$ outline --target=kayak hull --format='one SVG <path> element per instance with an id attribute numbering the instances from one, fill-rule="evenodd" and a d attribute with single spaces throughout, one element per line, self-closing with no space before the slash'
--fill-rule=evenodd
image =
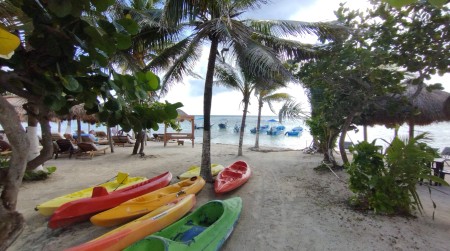
<path id="1" fill-rule="evenodd" d="M 219 250 L 220 248 L 232 232 L 239 218 L 242 207 L 242 201 L 240 197 L 236 197 L 225 200 L 214 200 L 207 203 L 197 209 L 192 213 L 162 230 L 151 235 L 133 244 L 124 250 L 129 251 L 147 250 L 158 251 L 173 251 L 190 250 L 194 251 L 203 250 Z"/>
<path id="2" fill-rule="evenodd" d="M 178 220 L 189 212 L 194 206 L 196 202 L 195 195 L 192 194 L 178 198 L 171 202 L 133 221 L 111 231 L 95 239 L 81 245 L 67 249 L 66 251 L 95 251 L 99 250 L 106 251 L 115 251 L 122 250 L 133 243 L 142 239 L 149 235 L 158 231 Z"/>
<path id="3" fill-rule="evenodd" d="M 102 212 L 91 217 L 90 221 L 95 225 L 107 227 L 125 223 L 144 215 L 174 200 L 182 195 L 195 194 L 199 192 L 205 186 L 205 180 L 199 176 L 192 177 L 194 178 L 184 180 L 132 199 L 128 200 L 117 206 L 108 210 Z"/>
<path id="4" fill-rule="evenodd" d="M 53 229 L 67 226 L 82 221 L 88 220 L 93 215 L 99 212 L 112 208 L 128 200 L 142 195 L 158 189 L 164 187 L 169 184 L 173 174 L 167 172 L 142 182 L 126 188 L 109 193 L 102 187 L 98 187 L 94 188 L 92 197 L 80 199 L 66 203 L 57 209 L 51 217 L 47 226 Z"/>
<path id="5" fill-rule="evenodd" d="M 61 196 L 55 198 L 40 204 L 36 206 L 35 210 L 41 214 L 45 216 L 49 216 L 53 214 L 55 210 L 64 204 L 68 202 L 73 201 L 78 199 L 90 197 L 94 188 L 95 187 L 91 187 Z M 129 174 L 119 172 L 114 181 L 107 182 L 97 185 L 104 187 L 109 192 L 122 189 L 133 185 L 148 179 L 144 177 L 129 177 Z"/>
<path id="6" fill-rule="evenodd" d="M 198 166 L 191 166 L 187 171 L 176 177 L 181 180 L 188 179 L 193 178 L 191 177 L 199 176 L 201 168 Z M 216 176 L 219 172 L 223 170 L 224 168 L 222 165 L 218 164 L 211 164 L 211 172 L 212 176 Z"/>
<path id="7" fill-rule="evenodd" d="M 216 193 L 225 193 L 233 190 L 243 185 L 250 178 L 251 174 L 251 170 L 248 164 L 244 161 L 237 161 L 226 168 L 218 174 L 214 184 L 214 189 Z"/>

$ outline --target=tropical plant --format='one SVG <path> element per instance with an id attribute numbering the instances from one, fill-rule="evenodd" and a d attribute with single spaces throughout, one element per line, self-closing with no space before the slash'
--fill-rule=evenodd
<path id="1" fill-rule="evenodd" d="M 275 114 L 277 114 L 273 106 L 273 102 L 279 102 L 292 100 L 292 96 L 287 93 L 276 93 L 276 90 L 284 86 L 278 81 L 278 85 L 273 85 L 269 87 L 266 85 L 256 89 L 255 93 L 258 103 L 258 112 L 256 130 L 256 135 L 254 149 L 259 149 L 259 135 L 261 123 L 261 113 L 264 103 L 267 103 L 271 111 Z"/>
<path id="2" fill-rule="evenodd" d="M 239 133 L 238 156 L 243 156 L 242 149 L 244 134 L 245 130 L 246 118 L 250 101 L 250 96 L 257 86 L 258 82 L 256 78 L 250 74 L 245 72 L 246 68 L 241 68 L 238 66 L 234 67 L 228 64 L 222 59 L 218 59 L 216 63 L 215 70 L 214 74 L 215 74 L 216 79 L 214 82 L 215 85 L 220 85 L 234 89 L 240 91 L 243 96 L 243 113 Z"/>
<path id="3" fill-rule="evenodd" d="M 424 142 L 426 138 L 426 134 L 422 134 L 404 141 L 394 137 L 385 154 L 381 154 L 380 147 L 376 145 L 376 141 L 369 143 L 364 141 L 355 146 L 350 148 L 354 158 L 351 164 L 345 167 L 350 176 L 349 181 L 349 187 L 356 194 L 351 200 L 354 205 L 360 208 L 373 210 L 378 213 L 395 214 L 403 214 L 410 215 L 415 208 L 422 213 L 423 206 L 416 190 L 416 186 L 419 179 L 430 179 L 448 185 L 445 181 L 430 174 L 430 166 L 435 156 L 435 151 Z"/>
<path id="4" fill-rule="evenodd" d="M 25 107 L 28 117 L 36 119 L 41 124 L 43 149 L 39 156 L 28 162 L 27 157 L 29 142 L 14 107 L 0 95 L 0 122 L 12 146 L 12 153 L 9 169 L 0 169 L 1 202 L 0 207 L 0 250 L 6 249 L 17 237 L 24 225 L 24 220 L 21 214 L 16 211 L 17 198 L 26 167 L 31 170 L 51 158 L 53 150 L 49 120 L 53 112 L 60 115 L 66 114 L 73 105 L 84 103 L 85 108 L 89 114 L 97 113 L 100 120 L 111 126 L 120 125 L 124 130 L 131 129 L 138 131 L 144 128 L 156 128 L 158 123 L 177 117 L 176 108 L 181 107 L 180 103 L 173 104 L 167 103 L 161 108 L 156 109 L 149 104 L 134 102 L 148 98 L 148 93 L 156 91 L 160 86 L 158 77 L 151 72 L 137 72 L 132 75 L 119 73 L 108 67 L 110 57 L 120 50 L 125 50 L 129 48 L 132 36 L 138 32 L 138 24 L 128 17 L 113 21 L 109 21 L 103 12 L 110 6 L 111 1 L 67 0 L 60 1 L 52 0 L 47 1 L 19 0 L 17 1 L 0 1 L 0 6 L 7 4 L 20 13 L 9 15 L 13 20 L 7 30 L 16 30 L 22 40 L 21 44 L 10 59 L 0 59 L 0 93 L 13 93 L 27 100 Z M 25 25 L 28 20 L 32 20 L 32 25 Z M 27 17 L 24 23 L 18 18 Z M 126 103 L 133 103 L 133 106 L 125 106 Z"/>
<path id="5" fill-rule="evenodd" d="M 185 24 L 191 34 L 180 42 L 182 46 L 176 47 L 183 53 L 173 60 L 162 57 L 161 60 L 154 59 L 155 65 L 166 61 L 166 66 L 170 66 L 163 80 L 163 91 L 167 91 L 169 86 L 175 82 L 179 82 L 185 74 L 192 73 L 192 67 L 197 62 L 203 43 L 210 43 L 204 90 L 204 105 L 203 109 L 204 121 L 201 170 L 201 174 L 208 182 L 212 182 L 210 152 L 211 145 L 210 118 L 213 80 L 216 58 L 220 44 L 235 54 L 240 65 L 257 76 L 270 79 L 273 75 L 279 75 L 285 78 L 289 76 L 289 72 L 284 67 L 277 56 L 290 57 L 301 57 L 305 55 L 305 46 L 298 42 L 288 41 L 278 37 L 283 36 L 300 36 L 306 34 L 320 34 L 325 35 L 329 38 L 333 37 L 331 32 L 337 30 L 337 25 L 329 23 L 311 23 L 295 21 L 239 20 L 240 16 L 247 11 L 258 7 L 266 2 L 262 0 L 223 0 L 219 1 L 201 0 L 188 1 L 166 0 L 162 20 L 166 27 L 171 27 Z M 147 67 L 153 67 L 152 63 Z M 160 56 L 165 56 L 164 52 Z"/>

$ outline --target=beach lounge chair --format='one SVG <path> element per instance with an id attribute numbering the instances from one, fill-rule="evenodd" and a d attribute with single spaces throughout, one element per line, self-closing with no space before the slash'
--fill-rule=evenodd
<path id="1" fill-rule="evenodd" d="M 100 147 L 91 142 L 80 142 L 82 143 L 78 143 L 79 153 L 77 157 L 77 158 L 86 155 L 90 157 L 92 159 L 95 154 L 103 152 L 103 154 L 106 154 L 106 150 L 110 148 L 108 146 L 104 146 Z"/>
<path id="2" fill-rule="evenodd" d="M 69 158 L 71 158 L 73 154 L 74 153 L 78 150 L 72 143 L 70 140 L 66 139 L 60 139 L 55 141 L 54 149 L 55 159 L 57 159 L 60 154 L 69 154 Z"/>
<path id="3" fill-rule="evenodd" d="M 51 133 L 52 137 L 52 140 L 55 141 L 60 139 L 64 139 L 63 135 L 60 133 Z"/>
<path id="4" fill-rule="evenodd" d="M 72 134 L 67 133 L 63 135 L 65 139 L 71 140 L 70 141 L 74 144 L 78 143 L 77 142 L 72 135 Z"/>
<path id="5" fill-rule="evenodd" d="M 0 152 L 11 151 L 11 149 L 12 149 L 10 144 L 7 142 L 3 140 L 0 140 Z"/>
<path id="6" fill-rule="evenodd" d="M 113 145 L 124 146 L 122 147 L 129 146 L 134 146 L 135 142 L 135 141 L 131 139 L 128 135 L 121 135 L 123 136 L 117 135 L 119 136 L 112 136 L 113 144 Z"/>
<path id="7" fill-rule="evenodd" d="M 107 140 L 107 136 L 106 132 L 102 131 L 96 131 L 95 133 L 96 137 L 100 140 Z"/>

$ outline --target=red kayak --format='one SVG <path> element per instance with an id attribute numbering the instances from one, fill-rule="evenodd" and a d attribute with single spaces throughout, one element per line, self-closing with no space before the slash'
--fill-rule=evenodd
<path id="1" fill-rule="evenodd" d="M 251 174 L 251 170 L 247 163 L 243 161 L 237 161 L 231 165 L 223 170 L 218 174 L 214 184 L 214 188 L 216 193 L 223 193 L 228 192 L 242 185 L 250 178 Z"/>
<path id="2" fill-rule="evenodd" d="M 97 213 L 114 207 L 126 201 L 161 188 L 167 186 L 170 182 L 172 178 L 172 174 L 169 171 L 160 175 L 126 188 L 108 193 L 104 187 L 95 187 L 92 193 L 92 197 L 75 200 L 64 204 L 57 209 L 50 218 L 48 225 L 50 228 L 54 229 L 71 225 L 75 223 L 87 220 L 93 215 Z"/>

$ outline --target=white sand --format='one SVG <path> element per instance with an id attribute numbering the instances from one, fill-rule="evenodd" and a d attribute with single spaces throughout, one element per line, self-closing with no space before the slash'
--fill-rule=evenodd
<path id="1" fill-rule="evenodd" d="M 346 175 L 343 171 L 336 172 L 343 180 L 339 180 L 332 172 L 317 172 L 312 169 L 321 162 L 322 156 L 305 154 L 300 151 L 255 152 L 245 149 L 243 157 L 237 158 L 237 146 L 223 145 L 212 145 L 211 161 L 226 166 L 237 160 L 246 160 L 253 169 L 253 174 L 247 184 L 231 193 L 221 196 L 215 195 L 211 184 L 207 184 L 197 197 L 197 207 L 212 199 L 225 199 L 230 197 L 239 196 L 243 198 L 243 210 L 238 224 L 222 250 L 412 250 L 450 250 L 450 187 L 434 187 L 444 192 L 432 191 L 432 198 L 437 204 L 434 221 L 432 217 L 432 206 L 427 186 L 417 186 L 426 212 L 413 218 L 379 216 L 371 214 L 367 215 L 348 208 L 346 201 L 350 195 L 346 185 Z M 19 196 L 18 210 L 23 214 L 26 220 L 26 228 L 18 239 L 8 250 L 60 250 L 83 243 L 106 232 L 111 229 L 98 227 L 86 222 L 62 229 L 52 230 L 47 227 L 47 218 L 34 211 L 34 206 L 57 196 L 103 182 L 120 171 L 127 172 L 134 176 L 143 176 L 152 177 L 165 171 L 171 171 L 174 177 L 172 182 L 176 182 L 176 175 L 181 174 L 191 165 L 199 165 L 201 157 L 201 145 L 197 144 L 193 149 L 188 142 L 183 146 L 171 143 L 165 149 L 161 142 L 150 142 L 146 149 L 146 159 L 131 155 L 132 148 L 115 148 L 116 152 L 88 159 L 69 159 L 65 157 L 47 162 L 45 166 L 57 166 L 58 170 L 48 180 L 23 184 Z"/>

